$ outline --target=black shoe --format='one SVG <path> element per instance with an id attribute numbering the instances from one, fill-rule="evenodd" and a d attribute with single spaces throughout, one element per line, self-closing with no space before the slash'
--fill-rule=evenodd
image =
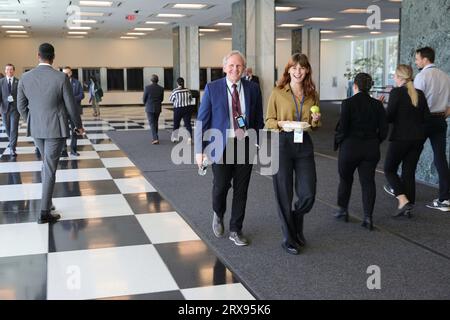
<path id="1" fill-rule="evenodd" d="M 241 233 L 243 232 L 230 232 L 230 234 L 229 239 L 233 241 L 237 246 L 247 246 L 249 243 L 248 239 Z"/>
<path id="2" fill-rule="evenodd" d="M 11 151 L 11 155 L 10 153 L 11 157 L 17 157 L 17 155 L 16 151 Z"/>
<path id="3" fill-rule="evenodd" d="M 80 154 L 79 153 L 75 151 L 71 151 L 70 154 L 74 156 L 80 156 Z"/>
<path id="4" fill-rule="evenodd" d="M 339 207 L 340 208 L 336 210 L 334 214 L 334 217 L 337 219 L 344 218 L 344 221 L 347 222 L 349 221 L 349 215 L 348 210 L 343 208 Z"/>
<path id="5" fill-rule="evenodd" d="M 370 231 L 373 231 L 373 221 L 371 217 L 364 217 L 363 221 L 361 225 L 362 227 L 366 228 Z"/>
<path id="6" fill-rule="evenodd" d="M 52 211 L 56 210 L 56 207 L 52 204 L 51 208 L 49 209 Z"/>
<path id="7" fill-rule="evenodd" d="M 63 150 L 61 154 L 61 157 L 68 157 L 68 155 L 67 150 Z"/>
<path id="8" fill-rule="evenodd" d="M 304 215 L 302 214 L 297 217 L 297 227 L 296 240 L 300 247 L 301 246 L 305 246 L 306 244 L 306 240 L 303 233 L 304 219 Z"/>
<path id="9" fill-rule="evenodd" d="M 35 149 L 35 154 L 37 158 L 40 158 L 41 156 L 40 152 L 38 148 Z"/>
<path id="10" fill-rule="evenodd" d="M 395 197 L 394 189 L 388 184 L 385 184 L 383 187 L 384 191 L 390 195 Z"/>
<path id="11" fill-rule="evenodd" d="M 288 253 L 294 255 L 298 255 L 300 252 L 299 248 L 290 244 L 283 242 L 282 241 L 281 247 Z"/>
<path id="12" fill-rule="evenodd" d="M 220 219 L 216 213 L 214 211 L 213 216 L 213 218 L 212 227 L 214 235 L 219 238 L 223 237 L 224 231 L 223 219 Z"/>
<path id="13" fill-rule="evenodd" d="M 41 211 L 41 214 L 37 222 L 39 223 L 37 224 L 49 223 L 53 223 L 60 219 L 62 217 L 58 214 L 53 214 L 49 212 L 51 211 Z"/>
<path id="14" fill-rule="evenodd" d="M 392 216 L 395 217 L 399 217 L 405 215 L 406 215 L 409 217 L 411 217 L 411 210 L 413 209 L 413 205 L 412 204 L 408 202 L 402 208 L 398 208 L 394 213 Z"/>

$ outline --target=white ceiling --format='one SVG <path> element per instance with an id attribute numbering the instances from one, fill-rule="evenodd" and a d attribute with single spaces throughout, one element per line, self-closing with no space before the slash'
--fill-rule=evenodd
<path id="1" fill-rule="evenodd" d="M 105 8 L 81 7 L 82 11 L 107 13 L 104 17 L 85 17 L 81 19 L 94 19 L 99 22 L 95 24 L 83 24 L 94 28 L 88 32 L 88 38 L 118 38 L 128 32 L 132 32 L 134 27 L 155 27 L 159 30 L 148 32 L 145 37 L 167 38 L 171 36 L 171 29 L 175 24 L 195 25 L 210 27 L 219 22 L 231 22 L 231 4 L 237 0 L 113 0 L 113 7 Z M 277 13 L 276 18 L 277 25 L 283 23 L 299 23 L 325 29 L 337 30 L 335 34 L 321 36 L 328 38 L 339 38 L 345 35 L 355 35 L 364 36 L 368 34 L 369 30 L 356 30 L 348 29 L 344 27 L 353 24 L 365 24 L 369 14 L 343 14 L 338 11 L 350 8 L 366 8 L 373 3 L 381 7 L 381 19 L 392 18 L 399 18 L 399 9 L 402 4 L 383 0 L 278 0 L 276 5 L 290 5 L 300 7 L 296 11 L 285 13 Z M 54 36 L 67 37 L 67 6 L 72 5 L 79 5 L 79 0 L 0 0 L 0 18 L 20 18 L 21 22 L 0 22 L 0 25 L 12 25 L 23 24 L 31 36 Z M 183 10 L 164 8 L 171 3 L 204 3 L 212 6 L 206 10 Z M 231 27 L 218 27 L 222 31 L 217 33 L 207 33 L 204 37 L 222 38 L 231 36 Z M 189 15 L 185 18 L 179 19 L 155 18 L 156 13 L 183 13 Z M 381 32 L 389 34 L 398 33 L 398 24 L 389 24 L 381 23 Z M 305 22 L 304 18 L 317 17 L 332 17 L 336 20 L 329 22 Z M 161 26 L 145 25 L 146 20 L 162 20 L 170 22 L 170 25 Z M 289 37 L 291 29 L 277 28 L 277 37 Z M 137 13 L 134 21 L 125 20 L 126 15 Z M 7 37 L 6 29 L 0 28 L 0 37 Z M 7 10 L 17 11 L 17 14 L 6 14 L 1 12 Z"/>

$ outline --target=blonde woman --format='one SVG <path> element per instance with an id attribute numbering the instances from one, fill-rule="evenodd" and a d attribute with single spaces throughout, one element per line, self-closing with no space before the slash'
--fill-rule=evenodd
<path id="1" fill-rule="evenodd" d="M 392 187 L 395 195 L 398 200 L 398 207 L 392 216 L 396 217 L 406 215 L 409 217 L 415 201 L 415 174 L 416 168 L 423 146 L 425 139 L 425 122 L 430 116 L 430 111 L 424 94 L 421 90 L 415 89 L 412 81 L 413 73 L 412 68 L 408 65 L 401 64 L 396 69 L 394 77 L 397 87 L 390 92 L 389 101 L 387 109 L 387 120 L 394 125 L 389 140 L 390 142 L 387 153 L 384 166 L 385 175 L 388 182 Z M 402 170 L 401 177 L 397 174 L 400 163 L 402 163 Z"/>

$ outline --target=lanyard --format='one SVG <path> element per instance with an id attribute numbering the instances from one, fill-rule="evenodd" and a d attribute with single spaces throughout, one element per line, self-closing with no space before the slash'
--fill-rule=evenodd
<path id="1" fill-rule="evenodd" d="M 297 121 L 301 122 L 301 116 L 304 103 L 305 99 L 305 95 L 304 94 L 301 101 L 300 114 L 298 110 L 298 105 L 297 100 L 293 92 L 291 87 L 291 93 L 296 107 Z"/>
<path id="2" fill-rule="evenodd" d="M 231 97 L 232 101 L 232 103 L 235 103 L 235 100 L 233 95 L 228 86 L 228 83 L 226 86 L 227 90 L 229 93 Z M 239 86 L 238 93 L 239 101 L 240 103 L 240 96 L 242 87 L 242 83 L 240 83 Z M 242 108 L 241 109 L 242 111 Z"/>

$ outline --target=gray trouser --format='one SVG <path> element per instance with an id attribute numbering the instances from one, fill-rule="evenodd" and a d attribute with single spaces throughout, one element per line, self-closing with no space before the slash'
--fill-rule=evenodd
<path id="1" fill-rule="evenodd" d="M 92 103 L 93 113 L 96 115 L 100 115 L 100 111 L 99 106 L 97 99 L 93 98 L 91 102 Z"/>
<path id="2" fill-rule="evenodd" d="M 10 110 L 7 112 L 2 114 L 3 123 L 5 127 L 6 133 L 9 139 L 9 146 L 11 150 L 15 151 L 16 149 L 17 142 L 18 138 L 19 120 L 20 116 L 19 112 L 16 110 Z"/>
<path id="3" fill-rule="evenodd" d="M 56 173 L 57 168 L 59 160 L 63 147 L 66 142 L 66 138 L 49 138 L 43 139 L 39 138 L 35 138 L 35 143 L 41 154 L 42 159 L 43 163 L 41 173 L 42 183 L 42 187 L 41 210 L 45 211 L 50 210 L 52 203 L 52 198 L 55 181 Z"/>

